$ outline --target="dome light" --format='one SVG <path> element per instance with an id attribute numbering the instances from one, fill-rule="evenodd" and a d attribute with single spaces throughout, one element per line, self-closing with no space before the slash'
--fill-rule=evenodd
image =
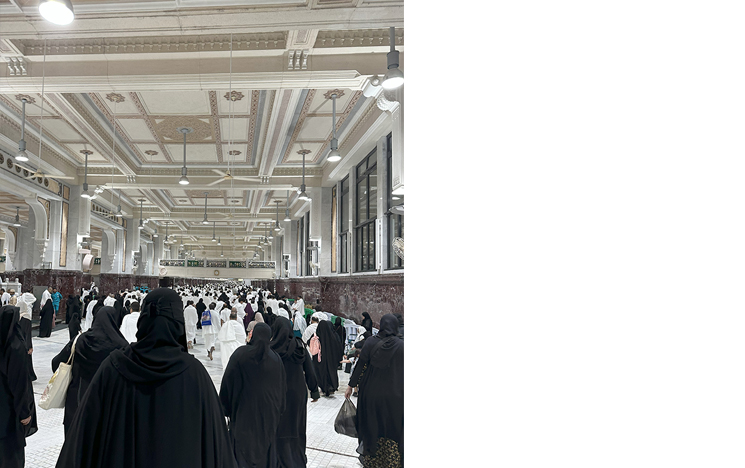
<path id="1" fill-rule="evenodd" d="M 51 22 L 58 25 L 69 25 L 74 19 L 74 14 L 72 4 L 70 0 L 41 0 L 39 4 L 39 11 L 42 17 Z"/>

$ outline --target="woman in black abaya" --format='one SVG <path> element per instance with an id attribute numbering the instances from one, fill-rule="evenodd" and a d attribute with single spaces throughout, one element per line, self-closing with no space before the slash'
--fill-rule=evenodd
<path id="1" fill-rule="evenodd" d="M 331 396 L 338 388 L 338 367 L 343 357 L 343 347 L 338 335 L 329 320 L 320 320 L 317 327 L 316 332 L 320 342 L 321 348 L 321 352 L 312 359 L 316 376 L 320 389 L 327 396 Z"/>
<path id="2" fill-rule="evenodd" d="M 158 288 L 148 293 L 143 303 L 138 322 L 137 341 L 123 349 L 115 350 L 103 363 L 93 379 L 72 422 L 56 466 L 60 468 L 141 468 L 172 467 L 187 468 L 236 468 L 219 398 L 209 374 L 201 363 L 188 353 L 181 296 L 169 288 Z"/>
<path id="3" fill-rule="evenodd" d="M 240 468 L 273 468 L 277 466 L 277 447 L 276 438 L 282 412 L 284 411 L 287 391 L 286 375 L 282 360 L 277 353 L 270 348 L 271 328 L 264 323 L 257 323 L 252 332 L 252 338 L 248 345 L 239 347 L 232 355 L 224 374 L 221 385 L 220 396 L 225 414 L 229 419 L 230 436 L 234 446 L 235 458 Z"/>
<path id="4" fill-rule="evenodd" d="M 72 365 L 72 377 L 68 389 L 65 402 L 65 411 L 63 423 L 67 432 L 77 409 L 91 381 L 102 363 L 114 350 L 126 347 L 129 343 L 121 334 L 119 330 L 121 323 L 118 312 L 112 307 L 103 306 L 96 312 L 90 330 L 80 336 L 75 346 L 75 354 Z M 52 368 L 55 372 L 61 362 L 67 362 L 70 356 L 73 343 L 75 336 L 52 361 Z"/>
<path id="5" fill-rule="evenodd" d="M 340 339 L 343 346 L 346 344 L 346 330 L 342 323 L 342 321 L 341 317 L 336 317 L 335 321 L 334 328 Z"/>
<path id="6" fill-rule="evenodd" d="M 32 384 L 28 374 L 27 365 L 27 349 L 22 332 L 18 324 L 20 316 L 18 307 L 6 305 L 0 309 L 0 466 L 4 468 L 23 468 L 25 461 L 24 448 L 26 444 L 24 439 L 37 431 L 35 407 Z"/>
<path id="7" fill-rule="evenodd" d="M 51 336 L 51 333 L 54 326 L 54 308 L 51 299 L 46 301 L 40 313 L 40 322 L 39 333 L 38 337 L 43 338 Z"/>
<path id="8" fill-rule="evenodd" d="M 280 422 L 277 432 L 277 452 L 279 460 L 279 468 L 290 468 L 305 467 L 307 462 L 306 449 L 307 403 L 309 390 L 313 402 L 317 401 L 320 397 L 314 371 L 311 362 L 311 357 L 300 338 L 294 336 L 292 323 L 284 317 L 277 317 L 272 327 L 271 348 L 281 357 L 285 369 L 287 389 L 286 396 L 286 407 L 280 418 Z"/>
<path id="9" fill-rule="evenodd" d="M 72 295 L 68 295 L 68 298 L 66 302 L 65 317 L 65 324 L 69 324 L 71 319 L 72 311 L 73 308 L 76 303 L 79 305 L 80 303 L 79 298 L 77 299 Z"/>
<path id="10" fill-rule="evenodd" d="M 386 314 L 381 319 L 379 333 L 366 341 L 351 377 L 345 396 L 350 397 L 354 387 L 359 386 L 356 427 L 360 444 L 357 450 L 361 455 L 360 460 L 365 468 L 372 467 L 398 468 L 403 466 L 404 443 L 403 439 L 404 407 L 404 385 L 403 381 L 404 353 L 403 340 L 398 337 L 399 320 L 391 314 Z"/>

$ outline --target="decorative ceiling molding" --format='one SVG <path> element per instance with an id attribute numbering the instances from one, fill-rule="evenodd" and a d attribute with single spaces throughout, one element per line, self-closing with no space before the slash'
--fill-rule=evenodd
<path id="1" fill-rule="evenodd" d="M 224 159 L 222 145 L 223 145 L 220 125 L 218 101 L 216 91 L 210 91 L 209 95 L 211 114 L 211 120 L 213 125 L 213 129 L 216 148 L 216 155 L 218 163 L 223 163 Z M 226 93 L 225 97 L 228 101 L 229 93 Z"/>
<path id="2" fill-rule="evenodd" d="M 113 89 L 127 89 L 132 92 L 143 91 L 201 91 L 211 89 L 226 89 L 232 85 L 228 73 L 212 73 L 206 74 L 190 73 L 179 74 L 173 71 L 182 66 L 190 66 L 185 63 L 165 68 L 168 64 L 148 75 L 84 75 L 82 69 L 79 75 L 61 75 L 69 72 L 69 67 L 56 69 L 56 75 L 47 74 L 45 81 L 45 91 L 51 93 L 82 93 L 109 92 Z M 373 67 L 371 59 L 367 57 L 358 57 L 360 64 L 346 63 L 352 68 L 343 70 L 327 70 L 277 71 L 233 73 L 232 88 L 268 90 L 317 88 L 316 89 L 340 88 L 362 90 L 366 84 L 369 76 L 381 67 Z M 12 83 L 7 80 L 0 82 L 0 94 L 21 93 L 38 93 L 40 89 L 40 78 L 33 76 L 13 78 Z M 138 62 L 132 62 L 132 69 L 138 69 Z M 59 65 L 68 65 L 53 62 L 49 68 Z M 366 68 L 371 70 L 369 75 L 363 74 Z M 148 67 L 159 67 L 159 64 L 149 64 Z M 385 66 L 385 58 L 381 63 Z"/>
<path id="3" fill-rule="evenodd" d="M 117 54 L 140 54 L 170 52 L 189 53 L 208 51 L 230 51 L 230 34 L 220 34 L 218 35 L 175 36 L 144 36 L 58 39 L 52 44 L 47 43 L 47 56 L 64 55 Z M 284 50 L 286 45 L 287 31 L 280 32 L 237 34 L 233 36 L 233 51 Z M 28 39 L 17 39 L 10 41 L 27 56 L 44 55 L 44 40 Z"/>
<path id="4" fill-rule="evenodd" d="M 303 105 L 292 135 L 287 146 L 285 153 L 282 158 L 281 163 L 286 163 L 289 157 L 293 144 L 296 140 L 299 133 L 302 128 L 307 114 L 311 104 L 314 98 L 316 93 L 316 89 L 312 89 L 308 91 L 305 101 Z"/>
<path id="5" fill-rule="evenodd" d="M 390 43 L 389 29 L 360 29 L 330 30 L 322 30 L 318 32 L 313 48 L 319 48 L 360 47 L 374 47 L 378 46 L 389 47 Z M 397 46 L 404 46 L 404 28 L 396 27 L 395 34 Z"/>

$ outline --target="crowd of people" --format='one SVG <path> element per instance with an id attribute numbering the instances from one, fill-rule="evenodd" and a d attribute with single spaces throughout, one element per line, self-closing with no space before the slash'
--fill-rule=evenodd
<path id="1" fill-rule="evenodd" d="M 352 374 L 344 397 L 358 396 L 357 425 L 359 459 L 364 467 L 403 467 L 403 317 L 389 314 L 381 317 L 379 332 L 366 312 L 349 334 L 343 318 L 307 307 L 300 296 L 291 299 L 247 286 L 218 284 L 199 287 L 158 288 L 152 291 L 128 290 L 102 295 L 94 285 L 67 299 L 66 316 L 70 341 L 50 362 L 55 372 L 61 363 L 72 363 L 72 378 L 66 393 L 63 422 L 65 437 L 57 467 L 272 467 L 291 468 L 305 467 L 307 406 L 339 390 L 339 370 Z M 31 312 L 35 297 L 28 292 L 16 298 L 12 293 L 0 312 L 0 400 L 0 467 L 23 467 L 25 438 L 36 432 L 36 412 L 31 383 L 36 378 L 32 366 Z M 199 328 L 210 361 L 218 352 L 224 373 L 218 394 L 205 366 L 188 351 L 196 344 Z M 49 336 L 57 314 L 62 295 L 52 288 L 43 293 L 39 337 Z"/>

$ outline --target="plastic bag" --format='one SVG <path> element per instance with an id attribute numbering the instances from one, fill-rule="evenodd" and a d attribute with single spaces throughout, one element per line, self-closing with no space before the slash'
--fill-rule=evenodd
<path id="1" fill-rule="evenodd" d="M 357 438 L 356 423 L 356 408 L 350 399 L 346 398 L 336 417 L 334 424 L 334 428 L 337 433 L 351 437 Z"/>

